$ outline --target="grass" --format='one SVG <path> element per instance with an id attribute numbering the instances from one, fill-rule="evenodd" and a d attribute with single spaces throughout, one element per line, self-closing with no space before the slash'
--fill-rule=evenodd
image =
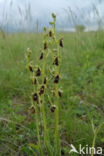
<path id="1" fill-rule="evenodd" d="M 93 131 L 91 121 L 93 120 L 95 127 L 99 126 L 104 120 L 104 32 L 97 32 L 75 33 L 57 33 L 57 37 L 58 36 L 64 35 L 64 48 L 62 54 L 61 73 L 61 84 L 63 92 L 62 97 L 60 101 L 60 120 L 61 142 L 62 147 L 65 153 L 64 155 L 67 156 L 70 149 L 67 145 L 73 143 L 77 149 L 80 143 L 84 146 L 87 144 L 91 147 L 93 140 Z M 29 76 L 28 72 L 26 68 L 26 64 L 25 55 L 27 47 L 31 48 L 33 52 L 32 57 L 34 62 L 37 64 L 40 53 L 39 51 L 42 46 L 42 34 L 21 34 L 9 34 L 4 36 L 1 32 L 0 35 L 0 156 L 33 156 L 32 148 L 31 150 L 28 145 L 31 143 L 37 143 L 36 132 L 36 126 L 34 120 L 34 115 L 31 114 L 31 110 L 30 95 L 32 90 L 32 86 L 30 84 Z M 96 147 L 100 146 L 104 148 L 104 127 L 102 127 L 99 132 L 96 139 Z M 48 125 L 53 122 L 52 118 L 53 114 L 52 113 L 48 119 Z M 49 127 L 50 129 L 54 129 L 54 127 Z M 52 140 L 52 134 L 50 134 Z"/>

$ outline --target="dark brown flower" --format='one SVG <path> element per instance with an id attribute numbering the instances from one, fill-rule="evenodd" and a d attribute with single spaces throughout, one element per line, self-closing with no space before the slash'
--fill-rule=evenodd
<path id="1" fill-rule="evenodd" d="M 35 107 L 33 106 L 32 105 L 31 110 L 32 114 L 36 113 L 35 112 Z"/>
<path id="2" fill-rule="evenodd" d="M 36 78 L 34 78 L 33 83 L 35 86 L 37 82 Z"/>
<path id="3" fill-rule="evenodd" d="M 48 49 L 47 48 L 47 43 L 45 41 L 44 46 L 44 50 Z"/>
<path id="4" fill-rule="evenodd" d="M 53 37 L 51 36 L 53 35 L 51 29 L 49 32 L 49 37 Z"/>
<path id="5" fill-rule="evenodd" d="M 59 65 L 58 61 L 58 57 L 56 57 L 54 61 L 54 63 L 57 67 Z"/>
<path id="6" fill-rule="evenodd" d="M 62 40 L 64 39 L 60 39 L 60 44 L 59 42 L 60 47 L 63 47 L 63 43 Z"/>
<path id="7" fill-rule="evenodd" d="M 29 65 L 29 71 L 32 72 L 33 72 L 33 70 L 32 66 Z"/>
<path id="8" fill-rule="evenodd" d="M 54 83 L 58 83 L 59 81 L 59 76 L 58 74 L 55 78 Z"/>
<path id="9" fill-rule="evenodd" d="M 59 91 L 58 92 L 59 97 L 62 97 L 62 93 L 63 92 Z"/>
<path id="10" fill-rule="evenodd" d="M 44 85 L 42 85 L 40 89 L 39 95 L 45 94 L 44 93 Z"/>
<path id="11" fill-rule="evenodd" d="M 33 100 L 37 102 L 38 102 L 38 97 L 37 93 L 34 93 L 33 96 Z"/>
<path id="12" fill-rule="evenodd" d="M 44 84 L 46 84 L 47 80 L 46 81 L 46 76 L 44 79 Z"/>
<path id="13" fill-rule="evenodd" d="M 51 112 L 53 113 L 55 111 L 56 107 L 55 105 L 51 107 Z"/>
<path id="14" fill-rule="evenodd" d="M 41 74 L 40 68 L 38 68 L 36 72 L 36 76 L 40 76 Z"/>
<path id="15" fill-rule="evenodd" d="M 43 58 L 43 53 L 41 53 L 41 55 L 39 59 L 42 60 Z"/>

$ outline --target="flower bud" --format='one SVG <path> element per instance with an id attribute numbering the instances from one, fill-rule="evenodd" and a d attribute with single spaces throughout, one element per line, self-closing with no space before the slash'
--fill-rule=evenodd
<path id="1" fill-rule="evenodd" d="M 46 27 L 44 25 L 44 32 L 46 32 Z"/>
<path id="2" fill-rule="evenodd" d="M 52 16 L 55 20 L 56 16 L 54 13 L 53 14 L 52 12 Z"/>
<path id="3" fill-rule="evenodd" d="M 28 55 L 29 54 L 31 54 L 33 52 L 29 49 L 31 48 L 27 48 Z"/>

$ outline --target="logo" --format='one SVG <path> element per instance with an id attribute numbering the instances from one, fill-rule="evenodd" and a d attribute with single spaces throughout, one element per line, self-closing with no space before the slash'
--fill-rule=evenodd
<path id="1" fill-rule="evenodd" d="M 102 148 L 100 147 L 94 148 L 96 147 L 90 147 L 87 145 L 84 147 L 83 148 L 81 144 L 79 144 L 79 149 L 77 150 L 75 146 L 72 144 L 70 145 L 71 149 L 69 153 L 73 153 L 72 152 L 80 154 L 86 154 L 84 155 L 88 154 L 92 154 L 93 151 L 93 154 L 102 155 Z"/>

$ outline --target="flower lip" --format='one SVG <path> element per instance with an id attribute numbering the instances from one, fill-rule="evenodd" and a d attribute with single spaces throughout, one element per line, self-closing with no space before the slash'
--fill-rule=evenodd
<path id="1" fill-rule="evenodd" d="M 54 83 L 58 83 L 59 81 L 59 76 L 58 74 L 55 78 Z"/>
<path id="2" fill-rule="evenodd" d="M 37 102 L 38 102 L 38 97 L 37 93 L 34 93 L 33 96 L 33 100 Z"/>
<path id="3" fill-rule="evenodd" d="M 59 57 L 56 57 L 53 64 L 57 66 L 59 65 L 58 58 Z"/>
<path id="4" fill-rule="evenodd" d="M 35 86 L 37 83 L 37 82 L 36 78 L 34 78 L 33 83 Z"/>
<path id="5" fill-rule="evenodd" d="M 43 84 L 40 89 L 39 95 L 45 94 L 44 93 L 44 88 L 45 88 Z"/>
<path id="6" fill-rule="evenodd" d="M 46 33 L 46 27 L 44 25 L 44 30 Z"/>
<path id="7" fill-rule="evenodd" d="M 43 58 L 43 54 L 42 52 L 39 59 L 42 60 Z"/>
<path id="8" fill-rule="evenodd" d="M 62 43 L 63 39 L 64 38 L 60 39 L 59 43 L 60 47 L 64 48 L 63 47 L 63 41 Z"/>
<path id="9" fill-rule="evenodd" d="M 47 80 L 45 76 L 44 80 L 44 84 L 46 84 Z"/>
<path id="10" fill-rule="evenodd" d="M 54 104 L 51 108 L 51 112 L 53 113 L 55 111 L 56 107 Z"/>
<path id="11" fill-rule="evenodd" d="M 59 89 L 58 93 L 59 97 L 62 97 L 62 93 Z"/>
<path id="12" fill-rule="evenodd" d="M 31 65 L 27 66 L 29 67 L 29 71 L 32 72 L 33 72 L 33 69 Z"/>
<path id="13" fill-rule="evenodd" d="M 36 72 L 36 76 L 40 76 L 41 74 L 41 73 L 39 66 Z"/>
<path id="14" fill-rule="evenodd" d="M 35 112 L 35 107 L 33 106 L 32 105 L 31 110 L 32 114 L 36 113 Z"/>
<path id="15" fill-rule="evenodd" d="M 53 35 L 51 29 L 49 32 L 49 37 L 53 37 L 51 36 Z"/>
<path id="16" fill-rule="evenodd" d="M 48 49 L 47 48 L 47 43 L 45 41 L 44 46 L 44 50 Z"/>

